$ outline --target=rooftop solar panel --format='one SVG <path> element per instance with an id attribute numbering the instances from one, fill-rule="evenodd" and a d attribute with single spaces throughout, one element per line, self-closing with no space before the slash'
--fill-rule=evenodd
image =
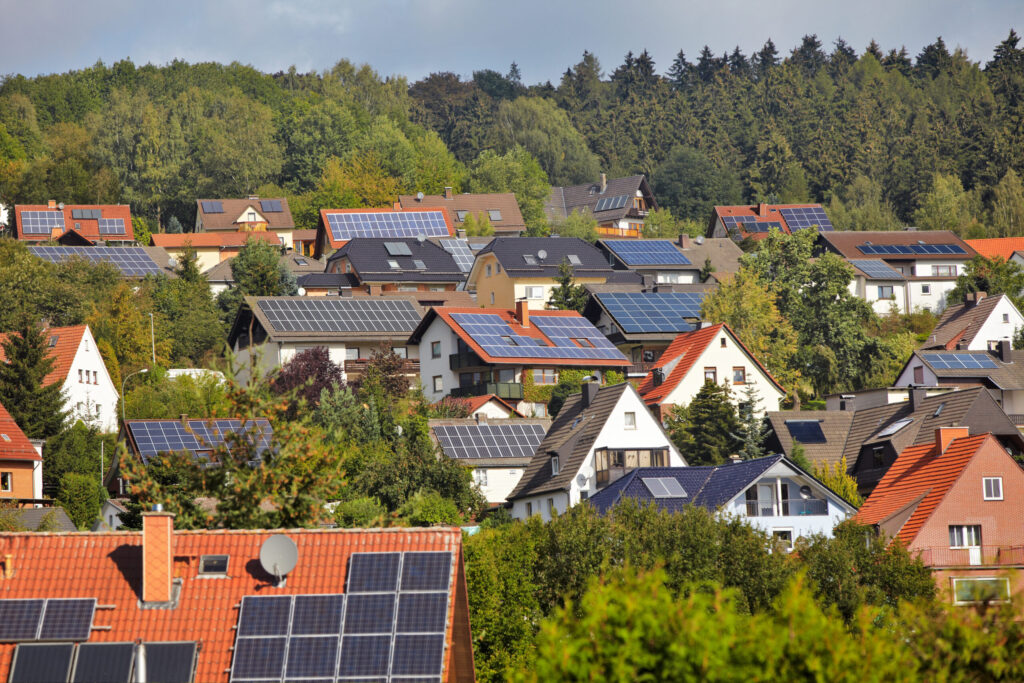
<path id="1" fill-rule="evenodd" d="M 347 579 L 346 593 L 365 592 L 381 592 L 397 590 L 401 554 L 396 552 L 389 553 L 363 553 L 355 554 L 350 558 Z"/>
<path id="2" fill-rule="evenodd" d="M 341 630 L 345 596 L 340 595 L 303 595 L 295 597 L 291 630 L 291 635 L 321 635 L 338 634 Z"/>
<path id="3" fill-rule="evenodd" d="M 537 345 L 544 340 L 517 335 L 497 314 L 456 313 L 451 318 L 488 354 L 494 357 L 551 359 L 584 362 L 588 360 L 602 359 L 628 361 L 591 323 L 582 317 L 531 316 L 531 323 L 547 336 L 553 345 Z"/>
<path id="4" fill-rule="evenodd" d="M 449 237 L 450 233 L 442 211 L 410 211 L 408 212 L 360 212 L 330 213 L 326 214 L 328 226 L 335 241 L 344 241 L 359 237 L 417 237 L 421 235 L 428 237 L 435 236 Z"/>
<path id="5" fill-rule="evenodd" d="M 904 276 L 898 271 L 889 266 L 883 260 L 850 260 L 850 264 L 869 277 L 874 279 L 903 280 Z"/>
<path id="6" fill-rule="evenodd" d="M 879 245 L 868 243 L 857 246 L 863 254 L 880 255 L 965 255 L 966 251 L 961 246 L 954 244 L 935 244 L 921 243 L 905 245 L 883 244 Z"/>
<path id="7" fill-rule="evenodd" d="M 810 207 L 788 208 L 779 208 L 780 212 L 785 219 L 791 232 L 817 227 L 819 232 L 835 230 L 821 205 Z"/>
<path id="8" fill-rule="evenodd" d="M 676 334 L 682 332 L 692 331 L 694 327 L 691 321 L 700 319 L 700 310 L 705 296 L 703 292 L 663 292 L 642 293 L 631 292 L 627 293 L 600 293 L 594 295 L 625 334 L 656 333 Z"/>
<path id="9" fill-rule="evenodd" d="M 79 646 L 70 683 L 129 683 L 136 646 L 132 643 L 84 643 Z"/>
<path id="10" fill-rule="evenodd" d="M 391 675 L 438 675 L 442 672 L 445 635 L 442 632 L 437 634 L 401 634 L 395 636 L 391 667 Z"/>
<path id="11" fill-rule="evenodd" d="M 86 641 L 90 636 L 96 600 L 90 597 L 89 599 L 48 599 L 44 608 L 38 639 L 43 640 L 63 640 Z"/>
<path id="12" fill-rule="evenodd" d="M 73 220 L 97 220 L 102 218 L 102 211 L 99 209 L 85 209 L 79 208 L 77 209 L 72 209 L 71 214 Z"/>
<path id="13" fill-rule="evenodd" d="M 148 464 L 149 459 L 164 453 L 190 452 L 200 458 L 200 452 L 205 453 L 225 445 L 231 450 L 232 443 L 228 435 L 245 434 L 259 456 L 269 447 L 272 430 L 269 421 L 261 418 L 247 421 L 226 419 L 188 420 L 184 423 L 178 420 L 127 420 L 127 426 L 130 436 L 144 463 Z"/>
<path id="14" fill-rule="evenodd" d="M 285 676 L 289 680 L 323 679 L 327 681 L 332 681 L 335 675 L 339 638 L 335 637 L 313 637 L 293 638 L 289 640 Z"/>
<path id="15" fill-rule="evenodd" d="M 827 443 L 819 420 L 787 420 L 785 423 L 790 434 L 794 441 L 807 444 L 822 443 Z"/>
<path id="16" fill-rule="evenodd" d="M 877 437 L 887 437 L 893 435 L 914 421 L 912 418 L 905 418 L 896 421 L 890 424 L 882 430 L 878 432 Z"/>
<path id="17" fill-rule="evenodd" d="M 457 459 L 504 458 L 531 458 L 546 433 L 540 424 L 518 424 L 514 420 L 512 424 L 477 424 L 437 425 L 432 428 L 435 437 L 447 457 Z"/>
<path id="18" fill-rule="evenodd" d="M 469 246 L 468 240 L 459 238 L 440 239 L 441 245 L 454 259 L 461 272 L 470 272 L 475 258 L 472 251 Z"/>
<path id="19" fill-rule="evenodd" d="M 643 478 L 642 481 L 655 498 L 667 498 L 686 497 L 686 492 L 676 479 L 672 477 L 653 477 L 651 478 Z"/>
<path id="20" fill-rule="evenodd" d="M 425 592 L 423 593 L 403 593 L 399 598 L 397 619 L 395 625 L 396 633 L 444 633 L 447 617 L 448 592 Z"/>
<path id="21" fill-rule="evenodd" d="M 75 258 L 82 258 L 94 263 L 104 262 L 116 266 L 125 277 L 144 277 L 151 274 L 159 274 L 162 270 L 142 247 L 97 247 L 39 246 L 30 246 L 30 251 L 36 256 L 52 263 L 60 263 Z"/>
<path id="22" fill-rule="evenodd" d="M 400 587 L 401 591 L 448 591 L 451 577 L 451 552 L 405 552 L 403 560 L 402 573 Z"/>
<path id="23" fill-rule="evenodd" d="M 244 638 L 238 637 L 236 641 L 233 657 L 231 676 L 231 681 L 279 681 L 283 679 L 284 660 L 287 642 L 287 637 L 274 637 Z"/>
<path id="24" fill-rule="evenodd" d="M 387 675 L 391 651 L 392 635 L 353 636 L 347 635 L 341 640 L 341 650 L 340 663 L 338 672 L 339 680 L 358 680 L 362 678 Z"/>
<path id="25" fill-rule="evenodd" d="M 158 672 L 161 683 L 188 683 L 192 681 L 195 662 L 196 642 L 146 642 L 146 663 L 149 671 Z"/>
<path id="26" fill-rule="evenodd" d="M 221 201 L 204 201 L 201 202 L 204 213 L 223 213 L 223 206 Z"/>
<path id="27" fill-rule="evenodd" d="M 606 197 L 599 200 L 595 206 L 594 212 L 598 212 L 611 210 L 620 209 L 626 206 L 630 199 L 629 195 L 617 195 L 619 196 Z"/>
<path id="28" fill-rule="evenodd" d="M 74 645 L 70 643 L 50 644 L 31 644 L 19 643 L 16 648 L 13 658 L 9 683 L 50 683 L 67 681 L 70 674 L 71 664 L 74 651 Z"/>
<path id="29" fill-rule="evenodd" d="M 385 249 L 390 256 L 411 256 L 412 253 L 408 245 L 404 242 L 385 242 L 384 245 Z"/>
<path id="30" fill-rule="evenodd" d="M 37 636 L 40 617 L 41 617 L 45 601 L 41 599 L 36 600 L 14 599 L 12 600 L 0 600 L 0 641 L 4 642 L 32 640 Z"/>
<path id="31" fill-rule="evenodd" d="M 410 301 L 395 299 L 370 299 L 346 300 L 325 297 L 313 299 L 265 298 L 257 301 L 257 305 L 273 329 L 279 332 L 354 332 L 377 333 L 412 333 L 422 318 Z"/>
<path id="32" fill-rule="evenodd" d="M 389 634 L 393 631 L 396 596 L 394 592 L 384 592 L 380 593 L 359 593 L 348 595 L 344 618 L 344 634 Z"/>
<path id="33" fill-rule="evenodd" d="M 940 369 L 960 370 L 969 369 L 996 369 L 999 365 L 985 352 L 967 353 L 941 352 L 939 353 L 925 353 L 921 354 L 927 362 L 935 368 Z"/>
<path id="34" fill-rule="evenodd" d="M 276 200 L 260 200 L 261 210 L 265 213 L 277 213 L 283 211 L 281 200 L 274 199 Z"/>
<path id="35" fill-rule="evenodd" d="M 126 235 L 126 230 L 125 221 L 121 218 L 100 218 L 98 221 L 98 230 L 101 235 Z"/>
<path id="36" fill-rule="evenodd" d="M 690 260 L 676 248 L 670 240 L 605 240 L 604 244 L 628 266 L 649 265 L 691 265 Z"/>
<path id="37" fill-rule="evenodd" d="M 21 211 L 21 230 L 23 234 L 49 235 L 55 229 L 65 230 L 65 224 L 63 212 L 59 211 Z"/>

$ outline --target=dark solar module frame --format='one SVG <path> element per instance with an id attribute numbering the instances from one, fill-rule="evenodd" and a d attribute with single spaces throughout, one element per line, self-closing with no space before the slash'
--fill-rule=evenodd
<path id="1" fill-rule="evenodd" d="M 454 459 L 507 458 L 531 458 L 544 437 L 545 431 L 542 425 L 513 422 L 509 424 L 475 424 L 437 425 L 432 428 L 435 436 L 445 455 Z"/>
<path id="2" fill-rule="evenodd" d="M 53 681 L 65 681 L 69 678 L 74 651 L 74 645 L 70 643 L 36 644 L 19 643 L 15 649 L 8 683 L 49 683 Z"/>
<path id="3" fill-rule="evenodd" d="M 419 324 L 421 317 L 411 302 L 407 300 L 368 299 L 364 300 L 346 300 L 334 298 L 298 299 L 266 298 L 256 301 L 258 306 L 273 329 L 280 332 L 380 332 L 411 333 Z"/>
<path id="4" fill-rule="evenodd" d="M 125 223 L 123 218 L 100 218 L 98 221 L 98 230 L 100 234 L 127 235 L 126 230 Z"/>
<path id="5" fill-rule="evenodd" d="M 686 497 L 687 494 L 677 479 L 670 477 L 652 477 L 641 479 L 654 498 L 667 498 Z"/>
<path id="6" fill-rule="evenodd" d="M 21 211 L 21 230 L 23 234 L 38 234 L 49 235 L 54 228 L 60 228 L 63 232 L 65 229 L 64 213 L 60 211 Z"/>
<path id="7" fill-rule="evenodd" d="M 277 199 L 272 200 L 260 200 L 261 211 L 265 213 L 278 213 L 283 211 L 281 200 Z"/>
<path id="8" fill-rule="evenodd" d="M 202 204 L 203 212 L 211 214 L 216 213 L 224 213 L 222 201 L 204 201 L 200 204 Z"/>
<path id="9" fill-rule="evenodd" d="M 769 232 L 771 228 L 775 228 L 781 231 L 783 230 L 781 221 L 768 221 L 760 220 L 754 216 L 726 216 L 721 219 L 726 228 L 735 230 L 740 226 L 746 233 Z"/>
<path id="10" fill-rule="evenodd" d="M 133 440 L 144 463 L 148 464 L 149 459 L 163 453 L 210 451 L 228 443 L 227 434 L 243 434 L 243 421 L 232 419 L 211 419 L 209 420 L 187 420 L 187 427 L 179 420 L 128 420 L 127 424 Z M 262 417 L 244 422 L 244 432 L 251 445 L 255 439 L 255 452 L 261 456 L 269 447 L 272 430 L 269 421 Z"/>
<path id="11" fill-rule="evenodd" d="M 611 197 L 606 197 L 599 200 L 595 206 L 594 212 L 598 212 L 612 210 L 620 209 L 626 206 L 629 201 L 630 197 L 629 195 L 619 195 Z"/>
<path id="12" fill-rule="evenodd" d="M 807 229 L 817 226 L 818 232 L 833 231 L 834 227 L 821 205 L 810 207 L 783 208 L 779 209 L 791 232 Z"/>
<path id="13" fill-rule="evenodd" d="M 553 345 L 538 345 L 543 341 L 533 337 L 518 336 L 497 314 L 458 313 L 452 315 L 452 319 L 488 354 L 494 357 L 503 357 L 572 360 L 617 360 L 628 362 L 622 354 L 589 321 L 582 317 L 548 316 L 531 316 L 531 323 L 547 336 Z M 586 339 L 592 346 L 580 347 L 572 339 Z"/>
<path id="14" fill-rule="evenodd" d="M 869 277 L 877 279 L 898 280 L 905 280 L 904 276 L 881 260 L 850 260 L 849 263 Z"/>
<path id="15" fill-rule="evenodd" d="M 699 320 L 701 316 L 700 311 L 705 296 L 705 292 L 654 292 L 650 293 L 628 292 L 626 293 L 600 293 L 594 295 L 623 331 L 628 334 L 643 333 L 677 333 L 691 331 L 695 328 L 688 320 Z"/>
<path id="16" fill-rule="evenodd" d="M 461 238 L 440 239 L 441 245 L 453 258 L 461 272 L 469 272 L 472 268 L 475 257 L 469 246 L 468 240 Z"/>
<path id="17" fill-rule="evenodd" d="M 135 647 L 134 643 L 83 643 L 79 645 L 70 683 L 129 683 L 135 655 Z M 153 679 L 163 681 L 160 677 L 154 675 Z M 151 669 L 155 674 L 158 669 Z"/>
<path id="18" fill-rule="evenodd" d="M 827 443 L 819 420 L 786 420 L 785 424 L 793 440 L 800 443 L 809 444 Z"/>
<path id="19" fill-rule="evenodd" d="M 411 256 L 412 253 L 408 244 L 404 242 L 385 242 L 384 245 L 385 249 L 390 256 Z"/>
<path id="20" fill-rule="evenodd" d="M 95 597 L 86 599 L 47 599 L 40 623 L 38 640 L 64 640 L 87 641 L 90 635 L 96 602 Z"/>
<path id="21" fill-rule="evenodd" d="M 444 237 L 450 236 L 450 232 L 442 211 L 412 211 L 408 212 L 360 212 L 330 213 L 326 214 L 328 226 L 335 241 L 344 241 L 359 237 L 416 237 L 420 235 Z"/>
<path id="22" fill-rule="evenodd" d="M 192 682 L 196 658 L 196 641 L 167 641 L 163 642 L 146 642 L 146 660 L 149 671 L 159 672 L 159 682 L 164 683 L 188 683 Z M 155 676 L 150 676 L 150 680 L 155 680 Z"/>
<path id="23" fill-rule="evenodd" d="M 75 257 L 80 257 L 88 260 L 93 263 L 103 262 L 110 263 L 118 268 L 123 275 L 130 277 L 143 277 L 147 275 L 160 273 L 161 269 L 145 250 L 141 247 L 99 247 L 53 246 L 29 246 L 30 251 L 36 256 L 52 263 L 60 263 Z"/>
<path id="24" fill-rule="evenodd" d="M 921 353 L 922 357 L 932 366 L 936 368 L 957 370 L 968 369 L 996 369 L 999 365 L 986 353 L 982 352 L 977 354 L 959 353 Z"/>
<path id="25" fill-rule="evenodd" d="M 5 642 L 31 640 L 36 638 L 45 600 L 41 599 L 14 599 L 10 600 L 0 600 L 0 641 Z"/>
<path id="26" fill-rule="evenodd" d="M 102 218 L 102 211 L 99 209 L 72 209 L 71 216 L 73 220 L 98 220 Z"/>
<path id="27" fill-rule="evenodd" d="M 898 245 L 878 245 L 865 243 L 857 247 L 863 254 L 882 255 L 963 255 L 967 253 L 963 248 L 955 244 L 920 244 Z"/>
<path id="28" fill-rule="evenodd" d="M 605 240 L 604 244 L 628 266 L 645 265 L 692 265 L 690 260 L 676 248 L 670 240 Z"/>

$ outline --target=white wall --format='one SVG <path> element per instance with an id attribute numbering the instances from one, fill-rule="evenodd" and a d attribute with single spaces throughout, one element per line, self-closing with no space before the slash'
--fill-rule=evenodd
<path id="1" fill-rule="evenodd" d="M 870 280 L 858 273 L 851 282 L 849 288 L 851 293 L 869 303 L 874 311 L 880 315 L 886 315 L 891 312 L 893 305 L 895 305 L 899 313 L 907 313 L 907 285 L 905 281 L 893 281 L 872 279 Z M 879 299 L 879 286 L 892 286 L 894 298 L 890 299 Z"/>
<path id="2" fill-rule="evenodd" d="M 66 404 L 72 419 L 82 419 L 85 423 L 107 432 L 117 432 L 119 418 L 117 410 L 120 389 L 114 385 L 96 345 L 90 329 L 86 326 L 63 386 Z M 82 371 L 83 382 L 79 382 L 79 371 Z M 93 384 L 93 372 L 97 374 Z M 90 380 L 85 382 L 86 372 Z"/>
<path id="3" fill-rule="evenodd" d="M 493 504 L 500 504 L 505 502 L 508 496 L 519 482 L 525 470 L 525 467 L 480 466 L 473 469 L 473 475 L 474 481 L 487 502 Z"/>
<path id="4" fill-rule="evenodd" d="M 913 355 L 907 365 L 894 383 L 894 387 L 905 387 L 914 384 L 921 384 L 927 386 L 934 386 L 938 385 L 938 380 L 935 374 L 925 363 Z M 914 382 L 914 368 L 919 366 L 923 368 L 923 382 L 918 383 Z"/>
<path id="5" fill-rule="evenodd" d="M 956 285 L 955 280 L 942 279 L 940 280 L 916 280 L 908 281 L 909 303 L 911 311 L 918 310 L 930 310 L 935 313 L 941 313 L 947 305 L 947 295 Z M 928 294 L 924 292 L 925 288 L 929 289 Z"/>
<path id="6" fill-rule="evenodd" d="M 459 385 L 458 375 L 449 368 L 449 356 L 457 352 L 457 336 L 439 315 L 431 323 L 421 338 L 418 350 L 420 362 L 420 374 L 424 395 L 432 402 L 438 401 Z M 431 344 L 436 341 L 440 341 L 440 358 L 431 358 Z M 434 392 L 433 377 L 438 375 L 442 377 L 443 386 L 441 392 Z"/>
<path id="7" fill-rule="evenodd" d="M 237 342 L 235 346 L 236 382 L 245 383 L 250 379 L 250 352 L 256 360 L 261 376 L 266 376 L 269 372 L 286 363 L 301 351 L 318 346 L 327 348 L 329 357 L 331 361 L 341 366 L 343 380 L 346 379 L 344 367 L 346 343 L 342 342 L 327 343 L 319 342 L 280 342 L 268 341 L 251 347 L 242 347 Z"/>
<path id="8" fill-rule="evenodd" d="M 1008 298 L 1003 298 L 994 308 L 968 347 L 969 350 L 988 350 L 988 342 L 995 342 L 1004 340 L 1012 342 L 1013 334 L 1017 328 L 1024 326 L 1024 318 Z M 1003 322 L 1004 316 L 1008 317 L 1008 322 Z"/>
<path id="9" fill-rule="evenodd" d="M 469 417 L 474 417 L 478 415 L 482 415 L 490 419 L 507 419 L 512 417 L 512 412 L 506 407 L 494 400 L 490 400 L 472 413 Z"/>

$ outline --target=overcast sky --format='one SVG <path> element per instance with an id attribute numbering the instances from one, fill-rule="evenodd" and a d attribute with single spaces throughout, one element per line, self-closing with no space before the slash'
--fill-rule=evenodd
<path id="1" fill-rule="evenodd" d="M 327 69 L 342 58 L 371 64 L 381 75 L 401 74 L 413 81 L 435 71 L 452 71 L 469 77 L 474 69 L 491 68 L 505 72 L 512 61 L 519 63 L 526 84 L 554 80 L 586 50 L 596 53 L 607 73 L 621 63 L 625 52 L 648 49 L 663 74 L 680 48 L 692 59 L 706 43 L 717 55 L 738 45 L 748 56 L 770 37 L 784 56 L 807 34 L 814 32 L 828 49 L 840 35 L 860 52 L 873 37 L 885 50 L 905 44 L 912 57 L 941 34 L 950 48 L 963 47 L 973 61 L 988 61 L 995 45 L 1006 37 L 1011 26 L 1024 33 L 1024 0 L 665 0 L 568 2 L 563 0 L 265 0 L 0 0 L 0 18 L 5 29 L 0 40 L 0 74 L 19 73 L 27 75 L 58 72 L 129 58 L 137 64 L 163 64 L 178 57 L 187 61 L 242 62 L 271 73 L 294 65 L 302 71 Z"/>

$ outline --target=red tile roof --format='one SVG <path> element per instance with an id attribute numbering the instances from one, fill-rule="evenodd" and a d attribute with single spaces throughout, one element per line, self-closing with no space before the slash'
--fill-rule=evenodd
<path id="1" fill-rule="evenodd" d="M 261 231 L 255 231 L 251 232 L 242 231 L 238 232 L 190 233 L 169 234 L 165 233 L 154 233 L 151 237 L 153 246 L 157 246 L 165 248 L 184 248 L 187 243 L 196 248 L 203 248 L 218 247 L 223 248 L 244 246 L 249 239 L 267 241 L 279 246 L 280 238 L 275 232 Z"/>
<path id="2" fill-rule="evenodd" d="M 5 408 L 0 403 L 0 460 L 42 460 L 30 441 Z"/>
<path id="3" fill-rule="evenodd" d="M 792 208 L 822 208 L 821 204 L 760 204 L 754 205 L 714 206 L 712 221 L 712 226 L 721 218 L 731 216 L 737 216 L 754 217 L 758 223 L 763 222 L 776 222 L 780 224 L 784 233 L 788 234 L 792 232 L 780 210 Z M 748 232 L 743 228 L 743 224 L 737 224 L 736 228 L 740 235 L 740 239 L 750 237 L 756 240 L 764 239 L 768 236 L 768 232 Z"/>
<path id="4" fill-rule="evenodd" d="M 96 598 L 98 605 L 111 607 L 96 610 L 90 642 L 197 641 L 200 647 L 194 680 L 200 683 L 228 681 L 240 601 L 246 595 L 344 594 L 348 559 L 355 552 L 451 551 L 455 553 L 453 590 L 449 606 L 444 681 L 473 681 L 464 578 L 461 554 L 462 531 L 456 527 L 423 529 L 343 530 L 285 530 L 298 547 L 299 562 L 282 588 L 270 584 L 257 564 L 261 545 L 270 536 L 281 531 L 174 531 L 173 572 L 182 582 L 178 606 L 170 609 L 140 609 L 138 602 L 142 585 L 142 532 L 71 533 L 13 533 L 0 535 L 0 556 L 12 555 L 13 578 L 0 581 L 4 599 L 29 598 Z M 228 578 L 198 578 L 199 558 L 208 554 L 229 554 Z M 0 643 L 0 680 L 7 680 L 15 643 Z"/>
<path id="5" fill-rule="evenodd" d="M 14 210 L 15 222 L 15 233 L 18 239 L 33 241 L 47 241 L 61 234 L 22 234 L 22 211 L 48 211 L 63 213 L 65 230 L 75 230 L 83 237 L 89 240 L 134 241 L 134 236 L 130 206 L 126 205 L 64 205 L 63 210 L 55 208 L 51 209 L 48 205 L 16 205 Z M 123 220 L 125 228 L 125 234 L 100 234 L 98 220 L 92 219 L 73 218 L 72 211 L 81 209 L 96 209 L 101 211 L 102 218 L 109 219 L 119 218 Z"/>
<path id="6" fill-rule="evenodd" d="M 1024 237 L 1007 237 L 1003 238 L 995 238 L 973 239 L 964 240 L 979 254 L 990 259 L 997 257 L 997 256 L 1009 261 L 1015 252 L 1024 252 Z"/>
<path id="7" fill-rule="evenodd" d="M 49 385 L 58 381 L 63 382 L 71 371 L 71 366 L 77 353 L 86 330 L 87 325 L 80 325 L 67 327 L 49 328 L 43 333 L 48 343 L 55 335 L 57 338 L 54 346 L 49 347 L 49 355 L 54 358 L 54 364 L 50 372 L 44 380 L 44 385 Z M 0 333 L 0 362 L 6 362 L 6 356 L 2 343 L 7 340 L 8 333 Z"/>
<path id="8" fill-rule="evenodd" d="M 457 403 L 465 406 L 470 415 L 488 403 L 493 400 L 510 411 L 514 415 L 520 417 L 525 417 L 520 413 L 511 405 L 499 397 L 493 394 L 471 397 L 447 397 L 447 400 L 453 403 Z"/>
<path id="9" fill-rule="evenodd" d="M 883 477 L 859 511 L 855 519 L 862 524 L 878 524 L 918 501 L 913 512 L 895 535 L 906 545 L 910 545 L 925 522 L 946 495 L 972 458 L 986 440 L 991 439 L 1000 447 L 991 433 L 954 439 L 941 454 L 937 453 L 937 445 L 933 443 L 907 447 L 899 456 Z"/>
<path id="10" fill-rule="evenodd" d="M 396 208 L 406 209 L 427 207 L 448 209 L 453 215 L 455 229 L 462 228 L 464 221 L 459 219 L 460 214 L 467 215 L 487 216 L 497 234 L 509 232 L 520 232 L 527 229 L 514 193 L 490 193 L 480 194 L 462 193 L 449 196 L 441 195 L 426 195 L 421 198 L 414 195 L 400 195 Z M 488 213 L 494 210 L 500 211 L 501 220 L 491 220 Z"/>

